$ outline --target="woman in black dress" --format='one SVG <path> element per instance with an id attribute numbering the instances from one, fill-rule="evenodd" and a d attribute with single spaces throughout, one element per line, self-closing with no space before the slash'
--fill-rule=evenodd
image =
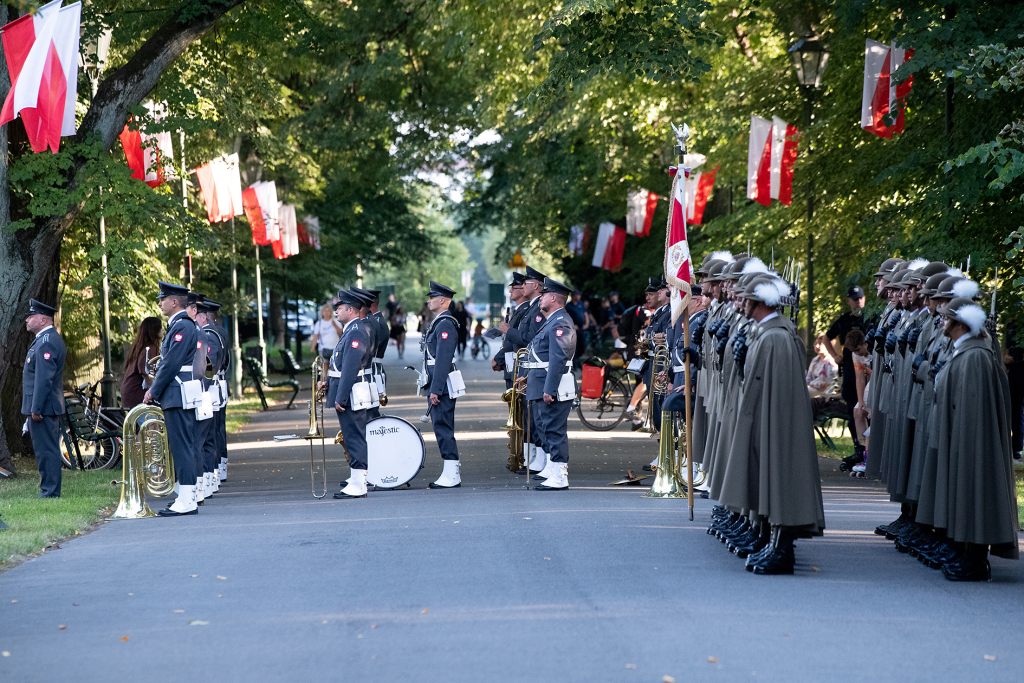
<path id="1" fill-rule="evenodd" d="M 127 411 L 140 404 L 151 381 L 147 376 L 146 371 L 149 361 L 160 354 L 160 346 L 164 331 L 160 319 L 155 317 L 147 317 L 140 323 L 136 337 L 126 357 L 124 365 L 124 375 L 121 386 L 121 398 L 122 408 Z"/>

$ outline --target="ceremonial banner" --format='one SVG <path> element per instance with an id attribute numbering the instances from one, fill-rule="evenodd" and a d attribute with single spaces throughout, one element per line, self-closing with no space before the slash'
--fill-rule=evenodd
<path id="1" fill-rule="evenodd" d="M 253 230 L 254 244 L 264 246 L 280 240 L 280 233 L 277 208 L 278 202 L 275 181 L 262 181 L 253 184 L 246 191 L 250 193 L 246 205 L 246 213 Z M 257 233 L 257 225 L 261 226 L 262 233 Z"/>
<path id="2" fill-rule="evenodd" d="M 584 225 L 573 225 L 570 229 L 569 251 L 574 256 L 582 256 L 586 249 L 589 235 L 588 231 Z"/>
<path id="3" fill-rule="evenodd" d="M 280 230 L 280 239 L 271 242 L 275 258 L 282 259 L 299 253 L 299 249 L 296 214 L 294 205 L 286 205 L 282 202 L 278 202 L 278 223 Z"/>
<path id="4" fill-rule="evenodd" d="M 307 216 L 304 220 L 298 224 L 298 232 L 299 242 L 307 244 L 317 250 L 321 249 L 319 217 Z"/>
<path id="5" fill-rule="evenodd" d="M 256 191 L 253 187 L 245 188 L 242 196 L 244 212 L 250 224 L 253 242 L 254 245 L 265 246 L 271 243 L 267 233 L 267 228 Z"/>
<path id="6" fill-rule="evenodd" d="M 712 191 L 717 172 L 721 166 L 716 166 L 714 170 L 706 174 L 699 172 L 691 172 L 691 177 L 686 180 L 687 220 L 687 225 L 700 225 L 705 207 Z"/>
<path id="7" fill-rule="evenodd" d="M 792 200 L 793 164 L 797 158 L 799 133 L 796 128 L 777 117 L 773 117 L 772 132 L 771 177 L 771 198 L 777 199 L 785 205 L 790 205 Z"/>
<path id="8" fill-rule="evenodd" d="M 200 186 L 201 193 L 208 213 L 208 220 L 212 223 L 221 222 L 243 214 L 244 209 L 237 153 L 220 157 L 201 167 L 195 169 Z"/>
<path id="9" fill-rule="evenodd" d="M 690 286 L 693 281 L 693 276 L 688 245 L 685 216 L 687 212 L 686 183 L 691 169 L 681 168 L 673 177 L 671 191 L 671 205 L 666 233 L 665 254 L 665 278 L 672 291 L 672 315 L 674 321 L 689 302 L 690 294 Z"/>
<path id="10" fill-rule="evenodd" d="M 905 50 L 897 46 L 895 42 L 889 46 L 867 38 L 865 48 L 865 60 L 861 126 L 865 130 L 881 137 L 891 139 L 894 133 L 902 133 L 904 129 L 904 119 L 905 99 L 911 90 L 912 76 L 899 85 L 894 84 L 891 73 L 913 56 L 913 50 Z M 899 111 L 891 125 L 887 124 L 894 109 Z"/>
<path id="11" fill-rule="evenodd" d="M 119 136 L 123 147 L 128 165 L 133 170 L 132 177 L 143 181 L 153 189 L 166 181 L 165 169 L 166 162 L 174 159 L 171 135 L 169 131 L 152 134 L 143 134 L 138 130 L 131 130 L 127 124 Z M 145 105 L 153 117 L 155 123 L 166 117 L 166 103 L 155 104 L 147 101 Z"/>
<path id="12" fill-rule="evenodd" d="M 598 234 L 595 244 L 595 252 L 592 261 L 592 266 L 613 270 L 621 265 L 624 250 L 626 231 L 610 222 L 606 222 L 599 225 Z"/>
<path id="13" fill-rule="evenodd" d="M 59 150 L 60 136 L 75 135 L 75 109 L 77 94 L 78 61 L 81 14 L 81 2 L 61 8 L 62 0 L 56 0 L 41 7 L 33 14 L 28 14 L 6 25 L 1 29 L 5 55 L 12 85 L 0 113 L 0 125 L 13 121 L 20 113 L 33 152 L 38 153 L 50 148 L 55 153 Z"/>
<path id="14" fill-rule="evenodd" d="M 792 166 L 797 156 L 799 130 L 775 116 L 772 121 L 752 115 L 750 135 L 748 146 L 748 166 L 747 197 L 769 207 L 772 198 L 778 199 L 787 205 L 791 203 L 793 172 Z"/>
<path id="15" fill-rule="evenodd" d="M 647 190 L 641 189 L 627 193 L 626 231 L 627 235 L 644 236 L 649 234 L 658 199 L 658 195 Z"/>

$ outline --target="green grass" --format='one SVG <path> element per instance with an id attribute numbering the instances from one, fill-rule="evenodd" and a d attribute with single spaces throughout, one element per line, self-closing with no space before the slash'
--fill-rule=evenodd
<path id="1" fill-rule="evenodd" d="M 1016 485 L 1018 514 L 1019 528 L 1024 529 L 1024 468 L 1020 467 L 1016 467 Z"/>
<path id="2" fill-rule="evenodd" d="M 64 470 L 62 478 L 62 497 L 55 499 L 38 499 L 40 478 L 33 459 L 19 458 L 17 462 L 18 478 L 0 481 L 0 516 L 10 528 L 0 533 L 0 572 L 19 563 L 26 557 L 38 553 L 50 545 L 92 530 L 99 521 L 111 513 L 119 501 L 121 487 L 111 486 L 110 480 L 120 477 L 120 470 L 83 472 Z"/>
<path id="3" fill-rule="evenodd" d="M 250 421 L 253 413 L 263 410 L 259 397 L 253 388 L 247 386 L 241 399 L 233 398 L 229 401 L 226 419 L 226 430 L 228 434 L 237 432 L 242 426 Z M 285 406 L 292 390 L 289 386 L 279 388 L 264 388 L 264 393 L 271 410 L 278 403 Z M 309 391 L 300 391 L 295 400 L 295 405 L 304 406 L 309 397 Z"/>

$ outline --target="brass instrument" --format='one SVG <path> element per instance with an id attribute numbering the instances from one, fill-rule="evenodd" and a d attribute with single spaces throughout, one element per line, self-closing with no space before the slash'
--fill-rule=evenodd
<path id="1" fill-rule="evenodd" d="M 304 438 L 310 441 L 310 452 L 311 466 L 310 470 L 312 495 L 319 500 L 327 495 L 327 487 L 326 452 L 324 440 L 324 398 L 325 392 L 320 386 L 326 379 L 326 365 L 324 359 L 318 355 L 314 360 L 311 367 L 312 383 L 312 396 L 309 402 L 309 429 Z M 322 452 L 323 493 L 319 495 L 316 493 L 314 447 L 313 443 L 314 439 L 320 439 Z"/>
<path id="2" fill-rule="evenodd" d="M 509 404 L 509 414 L 506 424 L 501 427 L 509 432 L 509 459 L 506 467 L 513 472 L 517 472 L 525 466 L 523 425 L 519 424 L 524 390 L 520 387 L 518 373 L 521 358 L 525 359 L 529 354 L 529 349 L 524 347 L 516 352 L 512 370 L 513 382 L 512 387 L 504 391 L 502 395 L 502 400 Z"/>
<path id="3" fill-rule="evenodd" d="M 654 426 L 654 394 L 662 396 L 666 395 L 668 390 L 667 373 L 670 363 L 670 354 L 666 343 L 655 343 L 652 339 L 654 354 L 651 360 L 651 385 L 648 389 L 648 407 L 643 424 L 637 431 L 643 433 L 655 433 L 659 430 Z M 658 377 L 662 372 L 666 373 L 666 377 Z"/>
<path id="4" fill-rule="evenodd" d="M 662 415 L 660 435 L 660 445 L 656 476 L 653 486 L 641 497 L 650 498 L 686 498 L 685 487 L 680 480 L 676 468 L 676 440 L 674 436 L 674 412 L 663 410 Z"/>
<path id="5" fill-rule="evenodd" d="M 154 381 L 160 364 L 161 356 L 157 355 L 147 361 L 146 366 L 145 373 L 150 382 Z"/>
<path id="6" fill-rule="evenodd" d="M 160 498 L 173 492 L 176 483 L 172 455 L 168 444 L 163 412 L 157 405 L 140 404 L 131 410 L 126 417 L 123 428 L 123 441 L 122 480 L 113 480 L 112 485 L 122 485 L 120 504 L 111 517 L 117 519 L 132 519 L 156 516 L 146 501 L 146 493 Z"/>
<path id="7" fill-rule="evenodd" d="M 346 460 L 346 463 L 350 463 L 351 458 L 346 445 L 345 444 L 342 430 L 339 429 L 334 440 L 334 444 L 338 444 L 342 445 Z"/>

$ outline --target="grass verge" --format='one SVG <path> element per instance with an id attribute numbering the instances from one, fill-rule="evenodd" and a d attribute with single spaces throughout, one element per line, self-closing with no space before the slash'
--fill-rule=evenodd
<path id="1" fill-rule="evenodd" d="M 1018 516 L 1019 528 L 1024 530 L 1024 468 L 1015 465 Z"/>
<path id="2" fill-rule="evenodd" d="M 245 389 L 241 399 L 233 398 L 228 403 L 226 422 L 226 430 L 228 434 L 237 432 L 242 426 L 250 421 L 253 413 L 262 410 L 262 405 L 256 390 L 250 387 Z M 288 397 L 292 394 L 292 389 L 288 387 L 263 389 L 269 406 L 273 410 L 276 404 L 286 405 Z M 305 405 L 299 402 L 308 400 L 309 391 L 300 391 L 295 401 L 295 405 Z"/>
<path id="3" fill-rule="evenodd" d="M 0 572 L 19 564 L 27 557 L 38 554 L 49 546 L 92 530 L 96 523 L 110 514 L 119 502 L 120 487 L 111 486 L 110 481 L 120 475 L 120 471 L 62 471 L 62 498 L 38 499 L 40 478 L 33 459 L 17 458 L 18 478 L 0 481 L 0 516 L 10 528 L 0 533 Z"/>

